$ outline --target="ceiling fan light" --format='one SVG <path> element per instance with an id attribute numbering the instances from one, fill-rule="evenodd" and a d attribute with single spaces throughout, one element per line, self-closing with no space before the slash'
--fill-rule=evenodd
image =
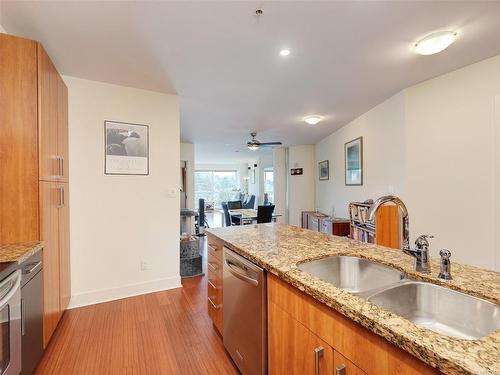
<path id="1" fill-rule="evenodd" d="M 319 123 L 322 119 L 322 117 L 318 115 L 309 115 L 311 116 L 306 116 L 304 119 L 305 122 L 310 125 L 315 125 Z"/>
<path id="2" fill-rule="evenodd" d="M 415 52 L 421 55 L 430 55 L 438 53 L 444 50 L 448 47 L 455 41 L 457 36 L 457 32 L 447 31 L 442 31 L 438 32 L 432 33 L 419 40 L 414 46 Z"/>
<path id="3" fill-rule="evenodd" d="M 248 147 L 248 149 L 253 151 L 258 150 L 259 146 L 255 144 L 250 144 L 246 147 Z"/>

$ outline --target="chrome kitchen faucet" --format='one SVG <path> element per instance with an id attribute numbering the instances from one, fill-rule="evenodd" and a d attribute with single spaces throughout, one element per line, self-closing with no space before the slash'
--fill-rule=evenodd
<path id="1" fill-rule="evenodd" d="M 428 239 L 434 237 L 430 235 L 422 235 L 417 238 L 415 242 L 416 247 L 413 251 L 410 247 L 409 242 L 410 237 L 409 230 L 409 214 L 406 206 L 400 198 L 392 195 L 388 195 L 379 198 L 371 205 L 368 214 L 368 221 L 373 222 L 376 213 L 380 207 L 386 203 L 392 202 L 401 210 L 403 226 L 403 239 L 401 249 L 403 252 L 415 258 L 414 268 L 416 272 L 430 273 L 429 250 L 429 244 Z"/>

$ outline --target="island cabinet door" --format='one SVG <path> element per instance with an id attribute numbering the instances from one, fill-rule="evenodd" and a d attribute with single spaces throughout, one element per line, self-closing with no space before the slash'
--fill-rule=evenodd
<path id="1" fill-rule="evenodd" d="M 353 364 L 353 363 L 336 351 L 334 351 L 334 366 L 335 370 L 334 375 L 366 375 L 366 373 L 362 370 Z"/>
<path id="2" fill-rule="evenodd" d="M 268 308 L 268 366 L 270 375 L 276 375 L 289 374 L 298 375 L 309 374 L 332 375 L 334 372 L 334 356 L 333 349 L 326 343 L 274 303 L 269 303 Z"/>

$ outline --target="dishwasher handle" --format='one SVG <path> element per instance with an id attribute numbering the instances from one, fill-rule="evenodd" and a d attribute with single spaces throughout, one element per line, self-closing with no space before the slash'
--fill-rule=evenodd
<path id="1" fill-rule="evenodd" d="M 258 286 L 259 285 L 259 281 L 250 277 L 247 276 L 237 270 L 243 270 L 238 265 L 232 262 L 226 258 L 225 261 L 225 265 L 227 270 L 234 276 L 240 279 L 241 280 L 246 282 L 254 286 Z"/>

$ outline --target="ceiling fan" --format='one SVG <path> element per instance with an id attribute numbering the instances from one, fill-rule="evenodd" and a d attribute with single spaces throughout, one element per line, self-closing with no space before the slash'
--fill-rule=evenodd
<path id="1" fill-rule="evenodd" d="M 247 142 L 247 145 L 248 149 L 253 150 L 251 151 L 257 150 L 261 147 L 270 147 L 282 145 L 282 142 L 261 142 L 256 139 L 256 132 L 253 132 L 250 134 L 252 138 L 251 140 Z"/>

